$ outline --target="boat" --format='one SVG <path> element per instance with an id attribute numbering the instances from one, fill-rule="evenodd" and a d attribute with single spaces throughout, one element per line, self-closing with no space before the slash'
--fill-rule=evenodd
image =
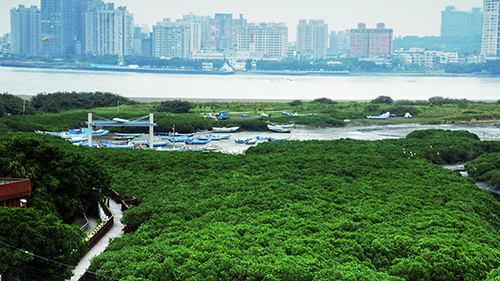
<path id="1" fill-rule="evenodd" d="M 271 117 L 271 113 L 269 114 L 263 113 L 259 116 L 266 118 L 267 118 Z"/>
<path id="2" fill-rule="evenodd" d="M 116 134 L 115 132 L 116 136 L 127 137 L 138 137 L 142 136 L 142 133 L 120 133 L 116 132 Z"/>
<path id="3" fill-rule="evenodd" d="M 250 117 L 246 114 L 239 114 L 240 117 L 244 117 L 245 118 Z"/>
<path id="4" fill-rule="evenodd" d="M 267 126 L 270 131 L 282 133 L 290 133 L 292 131 L 293 127 L 285 127 L 277 125 L 268 124 Z"/>
<path id="5" fill-rule="evenodd" d="M 162 151 L 167 151 L 171 152 L 178 151 L 186 151 L 187 149 L 186 145 L 181 147 L 165 148 L 161 147 L 155 148 L 155 150 Z"/>
<path id="6" fill-rule="evenodd" d="M 112 148 L 123 149 L 133 149 L 138 148 L 142 145 L 140 144 L 134 144 L 130 142 L 122 144 L 115 144 L 111 142 L 107 142 L 100 141 L 96 142 L 102 147 Z"/>
<path id="7" fill-rule="evenodd" d="M 167 146 L 168 142 L 166 141 L 153 141 L 153 147 L 156 147 Z M 149 142 L 148 142 L 146 144 L 149 148 Z"/>
<path id="8" fill-rule="evenodd" d="M 271 137 L 267 140 L 270 141 L 286 141 L 290 139 L 291 138 L 290 134 L 288 137 L 284 138 L 275 138 Z"/>
<path id="9" fill-rule="evenodd" d="M 365 116 L 369 119 L 386 119 L 390 117 L 390 112 L 387 112 L 378 116 L 370 116 L 372 115 Z"/>
<path id="10" fill-rule="evenodd" d="M 110 130 L 100 129 L 96 131 L 92 131 L 92 136 L 102 136 L 110 132 L 108 131 Z"/>
<path id="11" fill-rule="evenodd" d="M 160 137 L 165 140 L 167 140 L 171 142 L 184 142 L 188 140 L 190 140 L 190 138 L 188 137 L 179 137 L 165 136 Z"/>
<path id="12" fill-rule="evenodd" d="M 406 112 L 404 116 L 404 118 L 408 119 L 412 118 L 412 115 L 408 112 Z"/>
<path id="13" fill-rule="evenodd" d="M 114 140 L 128 141 L 133 139 L 136 137 L 132 136 L 114 136 L 113 139 Z"/>
<path id="14" fill-rule="evenodd" d="M 213 127 L 213 132 L 218 133 L 230 133 L 235 132 L 240 128 L 238 127 L 227 127 L 229 128 L 223 127 Z"/>
<path id="15" fill-rule="evenodd" d="M 291 116 L 310 116 L 314 115 L 312 113 L 304 114 L 293 113 L 281 112 L 282 115 Z"/>
<path id="16" fill-rule="evenodd" d="M 247 139 L 244 144 L 249 145 L 256 144 L 257 142 L 257 140 L 255 139 Z"/>
<path id="17" fill-rule="evenodd" d="M 251 139 L 249 138 L 243 138 L 239 139 L 235 139 L 235 142 L 238 143 L 245 143 L 249 140 Z"/>
<path id="18" fill-rule="evenodd" d="M 257 136 L 256 139 L 259 140 L 268 140 L 269 138 L 270 137 L 261 136 Z"/>
<path id="19" fill-rule="evenodd" d="M 194 139 L 190 139 L 186 141 L 185 142 L 185 143 L 190 145 L 194 145 L 199 144 L 197 145 L 202 145 L 210 143 L 211 140 L 200 140 Z"/>
<path id="20" fill-rule="evenodd" d="M 71 143 L 75 143 L 80 142 L 88 141 L 88 137 L 84 136 L 86 137 L 73 137 L 68 139 Z"/>

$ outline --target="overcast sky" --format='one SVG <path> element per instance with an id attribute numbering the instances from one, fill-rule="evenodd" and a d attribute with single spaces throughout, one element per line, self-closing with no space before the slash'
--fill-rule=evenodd
<path id="1" fill-rule="evenodd" d="M 329 31 L 335 31 L 356 28 L 359 22 L 367 23 L 367 28 L 374 28 L 377 22 L 384 22 L 387 28 L 392 28 L 396 37 L 400 35 L 440 36 L 441 12 L 449 5 L 453 5 L 459 10 L 470 11 L 471 7 L 482 7 L 483 0 L 341 0 L 203 0 L 114 0 L 115 6 L 127 6 L 128 10 L 134 14 L 134 20 L 136 24 L 148 24 L 150 27 L 165 18 L 177 19 L 191 12 L 197 15 L 208 15 L 212 16 L 216 13 L 232 13 L 235 19 L 241 14 L 250 22 L 286 22 L 289 29 L 289 40 L 293 42 L 296 38 L 296 27 L 300 19 L 323 19 L 329 25 Z M 20 4 L 40 6 L 40 0 L 0 0 L 0 35 L 10 32 L 10 9 Z"/>

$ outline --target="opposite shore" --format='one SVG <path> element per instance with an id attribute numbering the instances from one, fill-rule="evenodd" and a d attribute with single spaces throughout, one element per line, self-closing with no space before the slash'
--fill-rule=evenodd
<path id="1" fill-rule="evenodd" d="M 237 71 L 222 71 L 214 70 L 210 71 L 204 70 L 173 69 L 151 68 L 109 67 L 93 67 L 81 64 L 50 64 L 31 62 L 25 62 L 5 61 L 0 63 L 1 67 L 27 68 L 34 69 L 54 69 L 58 70 L 99 71 L 130 72 L 148 73 L 169 74 L 205 75 L 274 75 L 297 76 L 335 76 L 339 75 L 360 76 L 391 76 L 414 77 L 480 77 L 485 78 L 489 77 L 496 78 L 500 76 L 483 73 L 447 73 L 442 70 L 428 70 L 424 72 L 406 72 L 402 71 L 384 72 L 354 71 L 306 71 L 284 70 L 277 71 L 275 70 Z"/>

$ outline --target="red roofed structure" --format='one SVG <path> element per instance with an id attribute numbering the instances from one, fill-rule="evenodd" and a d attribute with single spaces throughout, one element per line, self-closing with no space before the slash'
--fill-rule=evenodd
<path id="1" fill-rule="evenodd" d="M 18 179 L 4 178 L 0 178 L 0 207 L 16 207 L 27 208 L 27 198 L 31 193 L 31 183 L 29 179 Z"/>

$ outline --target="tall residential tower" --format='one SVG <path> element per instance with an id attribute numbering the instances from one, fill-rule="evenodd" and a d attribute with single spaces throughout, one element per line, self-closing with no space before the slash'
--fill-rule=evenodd
<path id="1" fill-rule="evenodd" d="M 57 56 L 67 54 L 73 54 L 77 52 L 76 37 L 76 1 L 72 0 L 41 0 L 42 37 L 47 38 L 51 38 L 51 40 L 47 40 L 42 43 L 42 53 L 48 55 Z"/>
<path id="2" fill-rule="evenodd" d="M 483 22 L 482 39 L 482 43 L 481 54 L 484 55 L 485 60 L 497 59 L 499 57 L 500 47 L 500 39 L 499 35 L 500 31 L 499 27 L 500 13 L 500 0 L 484 0 L 483 5 Z"/>
<path id="3" fill-rule="evenodd" d="M 328 25 L 322 20 L 309 20 L 309 23 L 305 20 L 300 20 L 297 29 L 297 51 L 302 54 L 310 52 L 314 59 L 317 59 L 326 57 L 327 50 L 328 46 Z"/>
<path id="4" fill-rule="evenodd" d="M 41 31 L 41 13 L 37 6 L 32 6 L 27 8 L 23 5 L 19 5 L 19 8 L 11 8 L 11 34 L 12 38 L 11 49 L 13 54 L 39 54 L 41 51 L 42 38 Z"/>

